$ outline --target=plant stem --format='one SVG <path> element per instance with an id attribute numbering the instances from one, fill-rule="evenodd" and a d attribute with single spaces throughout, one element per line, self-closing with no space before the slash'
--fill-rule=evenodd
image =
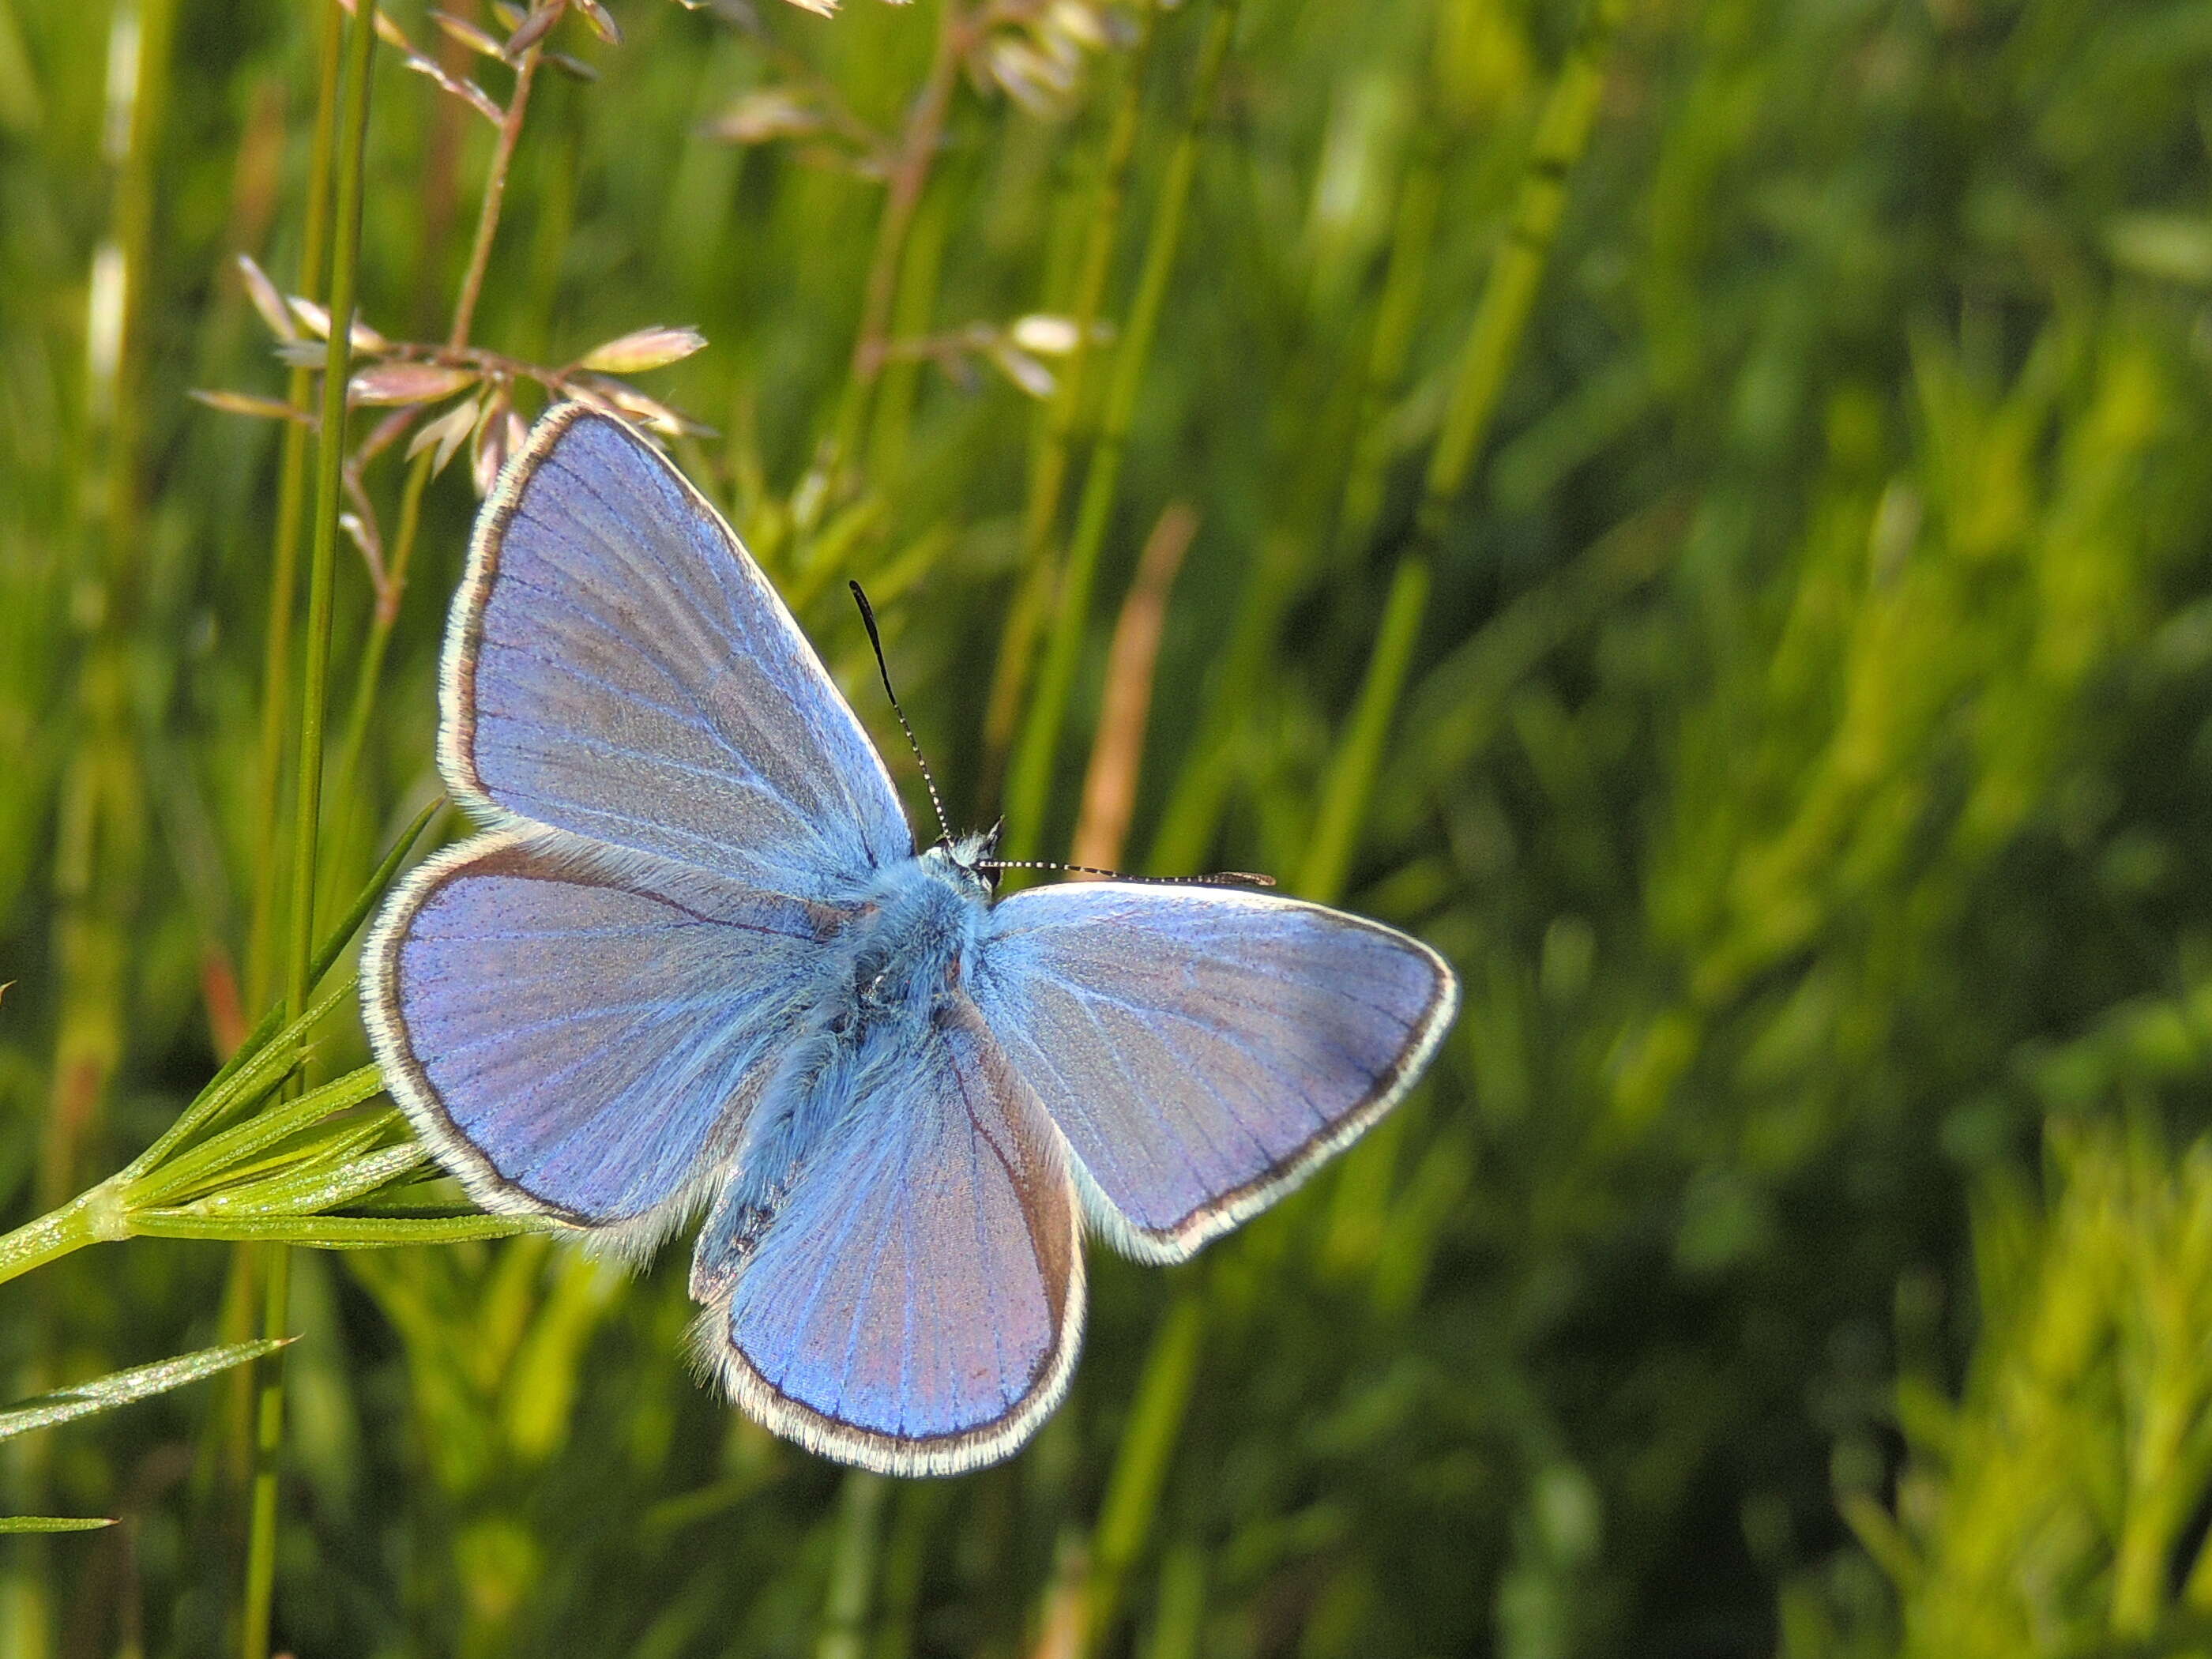
<path id="1" fill-rule="evenodd" d="M 907 119 L 891 171 L 864 292 L 862 313 L 845 390 L 821 473 L 832 495 L 865 428 L 871 395 L 882 368 L 902 263 L 914 219 L 940 144 L 968 37 L 968 19 L 958 0 L 943 0 L 931 68 Z"/>
<path id="2" fill-rule="evenodd" d="M 246 1006 L 275 1012 L 279 915 L 285 865 L 279 841 L 291 696 L 291 653 L 297 603 L 299 556 L 307 469 L 308 427 L 301 420 L 283 422 L 264 659 L 260 729 L 251 823 L 254 870 L 246 955 Z M 326 248 L 345 18 L 342 0 L 322 0 L 321 27 L 316 52 L 317 88 L 296 292 L 308 298 L 320 297 Z M 259 1366 L 235 1370 L 218 1386 L 227 1403 L 220 1419 L 238 1426 L 232 1468 L 246 1465 L 249 1395 Z M 271 1250 L 257 1243 L 235 1245 L 232 1275 L 242 1296 L 249 1297 Z M 291 370 L 285 401 L 296 410 L 307 407 L 313 371 L 303 366 Z"/>
<path id="3" fill-rule="evenodd" d="M 1309 841 L 1306 859 L 1297 872 L 1296 890 L 1302 896 L 1334 903 L 1342 896 L 1352 854 L 1372 793 L 1372 787 L 1409 667 L 1431 586 L 1428 561 L 1416 553 L 1402 559 L 1394 577 L 1367 673 L 1330 767 Z"/>
<path id="4" fill-rule="evenodd" d="M 1352 461 L 1343 489 L 1334 541 L 1342 558 L 1356 559 L 1365 550 L 1380 514 L 1394 446 L 1388 416 L 1389 398 L 1404 377 L 1426 287 L 1431 248 L 1443 199 L 1443 161 L 1450 143 L 1440 112 L 1431 108 L 1416 154 L 1401 187 L 1383 286 L 1370 339 Z"/>
<path id="5" fill-rule="evenodd" d="M 542 48 L 535 44 L 527 48 L 515 68 L 514 82 L 501 122 L 466 270 L 449 335 L 449 344 L 458 349 L 468 343 L 501 216 L 513 158 L 519 142 Z"/>
<path id="6" fill-rule="evenodd" d="M 315 941 L 313 908 L 337 553 L 342 511 L 352 323 L 355 313 L 368 112 L 373 64 L 374 0 L 360 0 L 349 46 L 343 154 L 339 157 L 328 343 L 317 447 L 317 489 L 299 708 L 299 784 L 295 801 L 286 1002 L 295 1013 L 307 1005 Z"/>
<path id="7" fill-rule="evenodd" d="M 115 1183 L 106 1182 L 90 1189 L 64 1206 L 0 1237 L 0 1284 L 86 1245 L 125 1237 L 127 1233 Z"/>
<path id="8" fill-rule="evenodd" d="M 842 1499 L 842 1525 L 826 1601 L 816 1659 L 861 1659 L 868 1609 L 873 1588 L 881 1531 L 881 1515 L 889 1482 L 880 1475 L 854 1468 L 844 1476 Z"/>
<path id="9" fill-rule="evenodd" d="M 1565 205 L 1572 168 L 1587 145 L 1623 0 L 1595 0 L 1545 104 L 1523 171 L 1504 244 L 1492 265 L 1465 337 L 1444 422 L 1426 473 L 1410 557 L 1429 556 L 1486 439 L 1507 373 L 1516 357 Z M 1254 566 L 1208 701 L 1208 714 L 1181 770 L 1154 842 L 1150 867 L 1159 873 L 1188 871 L 1203 862 L 1234 782 L 1233 744 L 1297 591 L 1302 550 L 1287 532 L 1269 538 Z M 1362 431 L 1379 431 L 1383 394 L 1402 371 L 1426 274 L 1427 241 L 1439 216 L 1441 147 L 1424 146 L 1403 186 L 1391 257 L 1371 345 Z M 1363 550 L 1380 506 L 1387 450 L 1372 438 L 1358 449 L 1345 489 L 1337 543 L 1349 558 Z"/>
<path id="10" fill-rule="evenodd" d="M 1517 351 L 1565 210 L 1572 169 L 1586 149 L 1602 92 L 1607 61 L 1626 0 L 1593 0 L 1540 118 L 1504 244 L 1492 268 L 1466 337 L 1443 421 L 1429 465 L 1415 523 L 1418 540 L 1432 544 L 1442 534 L 1453 501 L 1462 489 L 1491 428 L 1501 391 Z"/>
<path id="11" fill-rule="evenodd" d="M 435 455 L 427 449 L 412 459 L 403 486 L 399 517 L 390 557 L 377 593 L 340 746 L 335 793 L 341 811 L 347 815 L 349 833 L 358 794 L 359 775 L 386 656 L 418 535 L 422 505 Z"/>
<path id="12" fill-rule="evenodd" d="M 277 849 L 289 696 L 290 653 L 296 601 L 300 527 L 306 489 L 308 429 L 303 422 L 286 421 L 282 441 L 277 506 L 263 679 L 263 705 L 252 821 L 257 856 L 246 962 L 246 1006 L 258 1009 L 270 1004 L 275 991 L 278 902 L 284 865 Z M 324 0 L 322 32 L 318 49 L 318 91 L 297 292 L 315 298 L 322 280 L 344 16 L 339 0 Z M 286 401 L 296 409 L 306 407 L 313 371 L 296 367 L 290 374 Z"/>
<path id="13" fill-rule="evenodd" d="M 339 751 L 336 794 L 343 811 L 350 815 L 358 791 L 359 773 L 389 647 L 418 537 L 422 505 L 435 456 L 427 449 L 412 459 L 403 488 L 399 519 L 392 550 L 378 589 Z M 447 349 L 457 353 L 466 349 L 502 213 L 504 198 L 535 81 L 542 45 L 532 45 L 520 61 L 487 177 L 466 269 L 448 336 Z"/>
<path id="14" fill-rule="evenodd" d="M 1206 1589 L 1206 1561 L 1197 1546 L 1184 1542 L 1168 1550 L 1161 1568 L 1150 1641 L 1142 1659 L 1195 1659 L 1200 1650 Z"/>
<path id="15" fill-rule="evenodd" d="M 1125 70 L 1121 94 L 1108 130 L 1069 313 L 1076 337 L 1047 412 L 1045 438 L 1031 471 L 1023 527 L 1018 585 L 1006 622 L 987 713 L 985 733 L 985 794 L 989 795 L 1018 725 L 1037 629 L 1050 599 L 1054 566 L 1049 554 L 1071 461 L 1073 435 L 1081 417 L 1094 337 L 1115 252 L 1143 105 L 1143 94 L 1162 9 L 1157 3 L 1142 8 L 1139 35 Z"/>
<path id="16" fill-rule="evenodd" d="M 1044 817 L 1067 704 L 1085 642 L 1092 586 L 1113 507 L 1128 430 L 1178 247 L 1202 134 L 1234 38 L 1239 0 L 1219 0 L 1203 46 L 1188 113 L 1164 171 L 1139 281 L 1123 334 L 1117 344 L 1097 442 L 1085 476 L 1074 535 L 1060 578 L 1057 613 L 1038 681 L 1014 756 L 1006 811 L 1008 860 L 1036 859 L 1045 836 Z"/>
<path id="17" fill-rule="evenodd" d="M 1602 88 L 1607 48 L 1623 9 L 1623 0 L 1596 0 L 1547 101 L 1525 167 L 1507 239 L 1492 266 L 1468 331 L 1445 418 L 1426 473 L 1413 544 L 1398 563 L 1369 672 L 1329 773 L 1299 881 L 1300 893 L 1328 902 L 1340 897 L 1406 675 L 1430 586 L 1429 561 L 1490 431 L 1504 380 L 1517 354 L 1565 207 L 1572 167 L 1586 148 Z"/>
<path id="18" fill-rule="evenodd" d="M 1188 1284 L 1178 1291 L 1157 1333 L 1125 1427 L 1095 1528 L 1092 1547 L 1092 1579 L 1081 1652 L 1099 1653 L 1113 1629 L 1127 1576 L 1138 1559 L 1157 1511 L 1160 1492 L 1188 1405 L 1201 1353 L 1205 1304 L 1201 1284 Z"/>
<path id="19" fill-rule="evenodd" d="M 376 0 L 358 0 L 348 46 L 343 124 L 336 181 L 329 335 L 317 449 L 317 496 L 301 672 L 286 1003 L 295 1013 L 306 1010 L 313 989 L 314 896 L 323 768 L 326 694 L 345 450 L 351 328 L 356 309 L 368 120 L 373 76 Z M 251 1504 L 241 1646 L 242 1659 L 267 1659 L 274 1584 L 278 1474 L 284 1407 L 282 1369 L 273 1358 L 264 1362 L 257 1408 L 255 1471 Z M 264 1288 L 264 1334 L 282 1337 L 288 1321 L 289 1257 L 280 1249 L 270 1257 Z"/>

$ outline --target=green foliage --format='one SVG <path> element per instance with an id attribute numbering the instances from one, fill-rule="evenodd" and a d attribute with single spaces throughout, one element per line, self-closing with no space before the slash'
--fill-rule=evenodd
<path id="1" fill-rule="evenodd" d="M 275 1352 L 284 1345 L 281 1340 L 264 1340 L 228 1345 L 96 1378 L 0 1410 L 0 1441 L 125 1406 Z M 94 1530 L 114 1524 L 112 1518 L 0 1516 L 0 1533 L 48 1533 Z"/>
<path id="2" fill-rule="evenodd" d="M 1911 1450 L 1891 1515 L 1863 1495 L 1849 1500 L 1850 1515 L 1870 1550 L 1897 1582 L 1902 1651 L 1912 1655 L 2196 1651 L 2212 1626 L 2202 1509 L 2212 1468 L 2212 1378 L 2201 1313 L 2212 1291 L 2212 1149 L 2201 1142 L 2179 1157 L 2155 1135 L 2059 1121 L 2051 1139 L 2053 1192 L 2045 1214 L 2012 1182 L 1993 1182 L 1979 1198 L 1974 1231 L 1982 1335 L 1960 1401 L 1946 1399 L 1926 1376 L 1901 1377 L 1895 1403 Z"/>
<path id="3" fill-rule="evenodd" d="M 275 1352 L 282 1344 L 264 1341 L 228 1345 L 116 1373 L 58 1390 L 40 1398 L 0 1410 L 0 1440 L 115 1408 L 198 1380 Z"/>
<path id="4" fill-rule="evenodd" d="M 2212 1193 L 2212 600 L 2206 17 L 2179 2 L 1393 0 L 849 8 L 839 16 L 616 0 L 618 45 L 584 4 L 500 61 L 501 8 L 392 0 L 375 58 L 365 128 L 343 122 L 341 9 L 264 0 L 0 4 L 0 1358 L 15 1398 L 284 1331 L 283 1364 L 6 1447 L 0 1509 L 120 1516 L 111 1533 L 0 1546 L 0 1653 L 234 1651 L 272 1572 L 276 1641 L 312 1654 L 1417 1656 L 2186 1652 L 2208 1643 Z M 1070 1401 L 1012 1465 L 945 1483 L 852 1479 L 765 1435 L 691 1381 L 681 1251 L 635 1276 L 473 1209 L 420 1153 L 366 1068 L 344 961 L 368 911 L 435 819 L 436 650 L 478 493 L 520 425 L 551 395 L 599 396 L 651 423 L 744 532 L 874 730 L 886 730 L 845 580 L 861 579 L 954 814 L 1052 857 L 1112 820 L 1124 867 L 1257 869 L 1421 933 L 1460 967 L 1468 1006 L 1428 1085 L 1328 1175 L 1183 1270 L 1094 1261 L 1092 1331 Z M 321 448 L 320 391 L 332 355 L 355 359 L 343 443 Z M 249 1529 L 255 1425 L 282 1454 L 269 1529 Z M 1189 513 L 1197 535 L 1148 588 L 1139 550 Z M 331 279 L 356 283 L 368 331 L 328 342 Z M 358 258 L 343 186 L 362 131 Z"/>

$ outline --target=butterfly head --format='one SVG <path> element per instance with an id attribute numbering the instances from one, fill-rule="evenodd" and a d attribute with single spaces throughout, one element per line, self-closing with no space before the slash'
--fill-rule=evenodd
<path id="1" fill-rule="evenodd" d="M 942 837 L 923 856 L 937 860 L 987 897 L 995 895 L 998 883 L 998 870 L 991 863 L 996 854 L 1003 825 L 1003 819 L 988 830 L 956 838 Z"/>

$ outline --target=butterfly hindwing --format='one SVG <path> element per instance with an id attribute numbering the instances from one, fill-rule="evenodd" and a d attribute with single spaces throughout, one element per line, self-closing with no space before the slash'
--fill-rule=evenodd
<path id="1" fill-rule="evenodd" d="M 889 1022 L 813 1082 L 818 1094 L 807 1106 L 826 1126 L 742 1262 L 708 1259 L 731 1245 L 709 1220 L 693 1283 L 715 1287 L 697 1338 L 702 1355 L 746 1408 L 776 1431 L 844 1461 L 894 1474 L 949 1473 L 995 1460 L 1020 1443 L 1060 1398 L 1079 1340 L 1084 1297 L 1077 1204 L 1061 1142 L 1030 1092 L 1006 1064 L 969 1003 L 957 994 L 945 1009 Z"/>
<path id="2" fill-rule="evenodd" d="M 852 885 L 913 851 L 911 834 L 881 759 L 781 601 L 718 514 L 662 455 L 620 421 L 573 403 L 542 418 L 483 512 L 448 629 L 440 760 L 449 786 L 463 801 L 598 841 L 716 870 L 760 889 L 815 898 Z"/>
<path id="3" fill-rule="evenodd" d="M 1145 1259 L 1176 1261 L 1279 1195 L 1391 1107 L 1420 1070 L 1456 1009 L 1457 985 L 1447 964 L 1429 947 L 1383 926 L 1310 903 L 1223 886 L 1079 883 L 1024 890 L 993 909 L 974 991 L 988 1024 L 1068 1141 L 1095 1220 L 1113 1243 Z"/>

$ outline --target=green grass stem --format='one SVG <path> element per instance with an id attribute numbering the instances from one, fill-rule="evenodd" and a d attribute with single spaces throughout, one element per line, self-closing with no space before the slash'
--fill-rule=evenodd
<path id="1" fill-rule="evenodd" d="M 1084 1654 L 1102 1652 L 1119 1617 L 1125 1586 L 1155 1528 L 1161 1494 L 1178 1439 L 1201 1358 L 1206 1318 L 1203 1281 L 1179 1288 L 1154 1336 L 1118 1447 L 1091 1545 L 1091 1577 L 1085 1618 Z"/>
<path id="2" fill-rule="evenodd" d="M 288 1007 L 304 1011 L 313 991 L 315 896 L 329 665 L 345 458 L 351 329 L 356 310 L 368 128 L 374 56 L 376 0 L 358 0 L 349 40 L 343 112 L 335 185 L 328 343 L 317 446 L 317 489 L 301 666 L 289 930 Z M 282 1365 L 274 1358 L 263 1362 L 256 1407 L 255 1447 L 240 1638 L 242 1659 L 267 1659 L 270 1640 L 284 1401 Z M 280 1250 L 268 1258 L 264 1285 L 263 1336 L 282 1337 L 289 1328 L 289 1261 Z"/>
<path id="3" fill-rule="evenodd" d="M 873 1596 L 882 1541 L 882 1518 L 890 1482 L 881 1475 L 854 1468 L 843 1475 L 837 1541 L 816 1653 L 817 1659 L 865 1659 L 869 1610 Z"/>
<path id="4" fill-rule="evenodd" d="M 259 1026 L 227 1064 L 235 1066 L 283 1015 L 278 979 L 287 862 L 281 830 L 294 705 L 290 674 L 297 617 L 300 556 L 307 489 L 310 428 L 303 420 L 286 420 L 280 435 L 275 527 L 268 580 L 259 717 L 249 843 L 254 850 L 244 975 L 245 1006 L 267 1010 Z M 340 0 L 321 0 L 315 59 L 315 100 L 295 291 L 309 299 L 326 299 L 324 289 L 346 13 Z M 241 1432 L 233 1466 L 247 1465 L 246 1394 L 254 1381 L 249 1370 L 228 1381 L 224 1389 L 238 1407 L 216 1420 L 237 1424 Z M 268 1267 L 264 1250 L 241 1244 L 233 1262 L 233 1279 L 249 1295 Z M 296 411 L 308 409 L 314 372 L 296 365 L 289 375 L 285 403 Z"/>
<path id="5" fill-rule="evenodd" d="M 46 1215 L 0 1237 L 0 1282 L 5 1282 L 88 1244 L 125 1237 L 118 1194 L 112 1183 L 103 1183 Z"/>
<path id="6" fill-rule="evenodd" d="M 1428 564 L 1416 555 L 1401 562 L 1391 586 L 1365 678 L 1327 773 L 1305 858 L 1297 872 L 1295 890 L 1300 896 L 1330 903 L 1340 898 L 1410 666 L 1431 586 Z"/>
<path id="7" fill-rule="evenodd" d="M 1589 144 L 1612 41 L 1622 12 L 1620 0 L 1595 0 L 1547 97 L 1519 184 L 1504 245 L 1496 256 L 1460 351 L 1440 434 L 1426 470 L 1414 533 L 1424 545 L 1440 532 L 1489 432 L 1504 380 L 1516 356 L 1563 213 L 1574 165 Z M 1230 640 L 1211 686 L 1206 716 L 1180 770 L 1153 843 L 1150 868 L 1163 874 L 1202 868 L 1237 779 L 1233 750 L 1299 586 L 1306 550 L 1295 532 L 1279 532 L 1265 543 L 1244 586 Z M 1348 559 L 1366 547 L 1380 511 L 1392 448 L 1384 407 L 1410 353 L 1440 210 L 1446 140 L 1437 135 L 1419 141 L 1400 191 L 1390 254 L 1370 344 L 1356 445 L 1343 492 L 1335 543 Z"/>
<path id="8" fill-rule="evenodd" d="M 289 681 L 296 608 L 300 544 L 307 489 L 309 429 L 302 421 L 283 422 L 263 669 L 261 719 L 252 816 L 256 861 L 246 957 L 246 1006 L 264 1006 L 275 997 L 284 862 L 279 836 L 287 744 L 294 708 Z M 312 298 L 319 296 L 325 255 L 345 12 L 339 0 L 323 0 L 317 55 L 317 94 L 297 280 L 299 294 Z M 313 386 L 313 370 L 301 366 L 290 373 L 286 402 L 304 410 Z"/>
<path id="9" fill-rule="evenodd" d="M 1141 7 L 1139 37 L 1123 69 L 1119 95 L 1103 140 L 1082 248 L 1066 312 L 1076 337 L 1043 413 L 1043 435 L 1031 468 L 1024 504 L 1017 588 L 1005 624 L 984 728 L 987 771 L 1000 765 L 1017 730 L 1037 632 L 1051 599 L 1057 567 L 1053 545 L 1079 423 L 1084 418 L 1094 344 L 1119 236 L 1153 50 L 1159 31 L 1163 8 L 1149 0 Z"/>
<path id="10" fill-rule="evenodd" d="M 434 468 L 434 453 L 426 449 L 410 460 L 403 485 L 396 532 L 374 600 L 339 749 L 336 797 L 349 816 L 360 795 L 360 775 L 391 643 L 419 538 L 423 498 Z M 488 171 L 471 242 L 446 343 L 456 352 L 468 346 L 502 217 L 509 180 L 528 111 L 544 48 L 542 41 L 527 47 L 520 58 Z"/>
<path id="11" fill-rule="evenodd" d="M 1149 1641 L 1141 1650 L 1144 1659 L 1197 1659 L 1201 1651 L 1206 1591 L 1206 1556 L 1197 1546 L 1181 1542 L 1164 1553 Z"/>
<path id="12" fill-rule="evenodd" d="M 1430 458 L 1415 531 L 1424 542 L 1434 542 L 1446 529 L 1451 506 L 1463 488 L 1489 433 L 1508 374 L 1517 356 L 1567 202 L 1572 173 L 1587 148 L 1598 112 L 1611 48 L 1626 9 L 1626 0 L 1593 0 L 1540 114 L 1508 227 L 1462 347 L 1439 434 Z"/>
<path id="13" fill-rule="evenodd" d="M 419 535 L 423 496 L 430 479 L 434 453 L 426 449 L 410 462 L 402 489 L 399 514 L 380 589 L 376 595 L 357 667 L 338 753 L 334 797 L 349 821 L 362 797 L 361 774 L 388 653 Z"/>
<path id="14" fill-rule="evenodd" d="M 1414 343 L 1444 191 L 1443 164 L 1450 140 L 1441 128 L 1441 116 L 1431 106 L 1425 112 L 1438 130 L 1423 131 L 1401 185 L 1383 284 L 1370 334 L 1352 461 L 1344 485 L 1335 538 L 1340 557 L 1354 559 L 1368 546 L 1382 508 L 1394 447 L 1392 424 L 1388 418 L 1389 400 L 1403 380 Z"/>
<path id="15" fill-rule="evenodd" d="M 1057 586 L 1054 611 L 1037 680 L 1013 755 L 1007 799 L 1006 858 L 1036 859 L 1047 835 L 1047 811 L 1068 704 L 1087 640 L 1092 589 L 1115 502 L 1128 432 L 1177 255 L 1202 138 L 1236 33 L 1239 0 L 1218 0 L 1201 49 L 1187 114 L 1165 164 L 1150 228 L 1138 288 L 1114 349 L 1110 379 L 1078 508 L 1076 526 Z"/>
<path id="16" fill-rule="evenodd" d="M 410 460 L 402 488 L 398 517 L 390 553 L 374 604 L 339 749 L 336 797 L 349 815 L 360 793 L 360 775 L 391 643 L 419 538 L 423 498 L 431 478 L 434 455 L 426 449 Z M 490 162 L 471 244 L 447 343 L 451 350 L 467 347 L 501 222 L 509 179 L 534 86 L 543 45 L 533 45 L 522 54 Z"/>
<path id="17" fill-rule="evenodd" d="M 969 21 L 960 0 L 939 0 L 939 22 L 930 68 L 909 109 L 886 182 L 886 193 L 863 291 L 862 307 L 847 379 L 821 469 L 825 503 L 836 498 L 867 424 L 872 394 L 881 375 L 902 268 L 916 214 L 939 154 L 969 35 Z M 811 535 L 811 522 L 800 527 Z"/>

